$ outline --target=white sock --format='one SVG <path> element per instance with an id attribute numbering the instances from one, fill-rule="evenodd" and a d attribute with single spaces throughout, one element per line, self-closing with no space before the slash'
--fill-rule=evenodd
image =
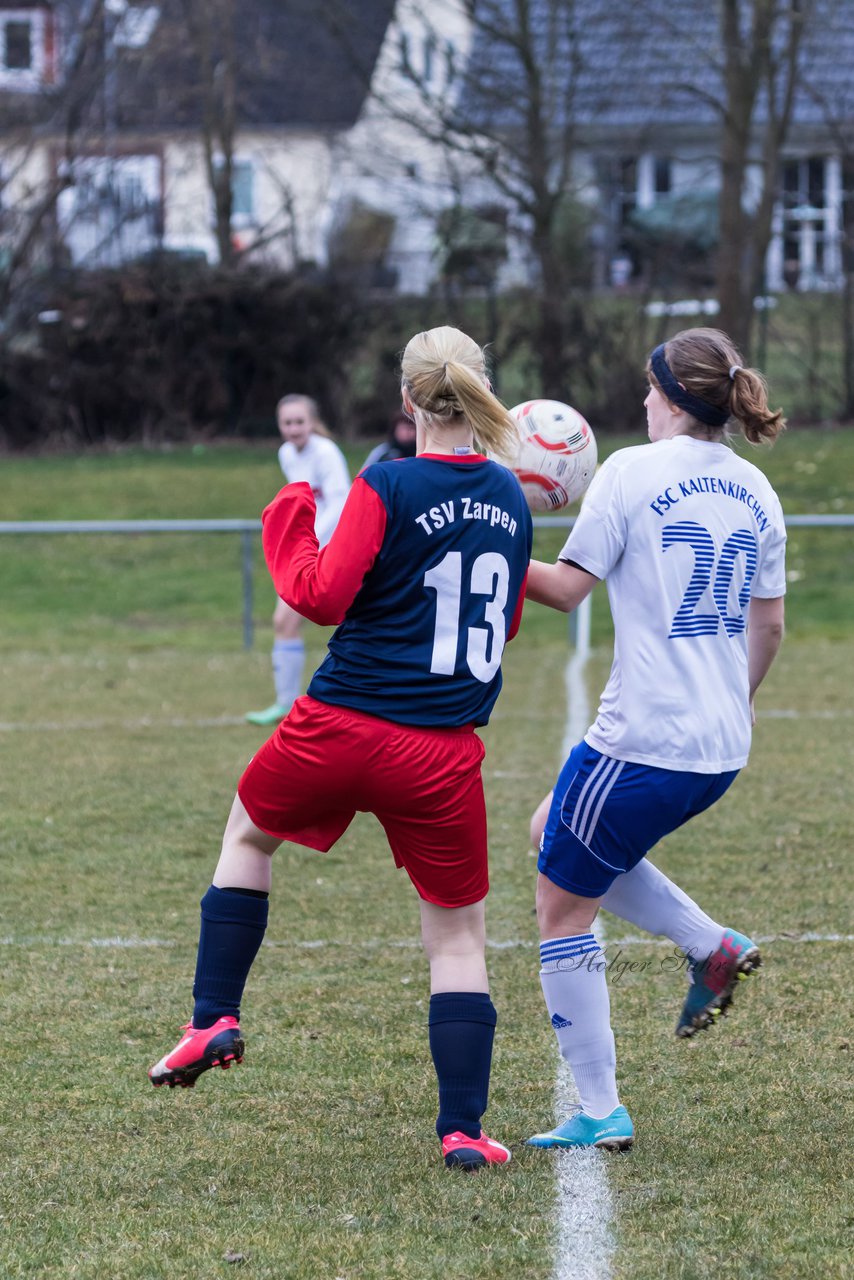
<path id="1" fill-rule="evenodd" d="M 606 910 L 652 934 L 668 937 L 693 959 L 704 959 L 718 947 L 725 929 L 705 913 L 695 902 L 645 857 L 627 873 L 618 875 L 600 903 Z"/>
<path id="2" fill-rule="evenodd" d="M 277 704 L 287 711 L 302 691 L 302 685 L 304 661 L 304 645 L 301 639 L 293 640 L 275 640 L 272 652 L 272 662 Z"/>
<path id="3" fill-rule="evenodd" d="M 541 969 L 540 978 L 547 1007 L 562 1056 L 570 1065 L 584 1113 L 598 1119 L 606 1118 L 619 1104 L 615 1078 L 616 1063 L 614 1038 L 610 1024 L 610 1009 L 604 958 L 599 944 L 592 933 L 544 941 L 540 946 Z"/>

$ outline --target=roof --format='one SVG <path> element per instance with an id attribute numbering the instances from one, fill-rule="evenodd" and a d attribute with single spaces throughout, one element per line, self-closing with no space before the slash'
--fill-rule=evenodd
<path id="1" fill-rule="evenodd" d="M 71 64 L 85 46 L 88 50 L 93 102 L 108 99 L 109 123 L 120 131 L 156 131 L 199 126 L 203 117 L 203 78 L 199 43 L 208 41 L 214 63 L 231 51 L 236 69 L 237 126 L 280 126 L 339 129 L 355 122 L 367 94 L 370 78 L 394 9 L 394 0 L 358 0 L 358 6 L 333 0 L 222 0 L 221 8 L 232 21 L 216 21 L 212 0 L 198 0 L 197 7 L 205 23 L 196 38 L 189 34 L 184 17 L 186 0 L 166 0 L 157 6 L 132 0 L 124 14 L 105 18 L 113 24 L 114 38 L 105 42 L 102 23 L 92 23 L 93 0 L 58 0 L 38 6 L 53 9 L 61 26 L 65 65 Z M 38 114 L 46 120 L 57 107 L 46 93 Z M 26 113 L 25 94 L 2 94 L 3 99 L 15 98 Z M 331 20 L 341 10 L 336 24 Z"/>
<path id="2" fill-rule="evenodd" d="M 556 125 L 568 119 L 589 130 L 627 133 L 654 127 L 716 127 L 721 119 L 717 103 L 723 99 L 723 51 L 719 22 L 719 5 L 705 0 L 684 0 L 676 6 L 668 0 L 531 0 L 531 42 L 546 73 L 543 93 Z M 805 8 L 816 10 L 806 27 L 802 53 L 802 76 L 794 104 L 793 125 L 826 125 L 829 119 L 854 121 L 854 5 L 848 0 L 805 0 Z M 477 0 L 473 48 L 460 107 L 466 119 L 503 128 L 523 127 L 526 78 L 519 49 L 495 32 L 513 30 L 515 0 Z M 757 104 L 757 122 L 766 115 L 767 100 Z M 518 98 L 513 95 L 513 85 L 521 86 Z"/>

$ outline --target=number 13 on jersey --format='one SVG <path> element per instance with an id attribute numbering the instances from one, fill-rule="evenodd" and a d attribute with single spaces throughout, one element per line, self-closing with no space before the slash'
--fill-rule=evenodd
<path id="1" fill-rule="evenodd" d="M 424 586 L 436 593 L 436 615 L 430 671 L 436 674 L 451 675 L 455 672 L 461 631 L 465 630 L 465 660 L 471 674 L 481 682 L 488 683 L 498 671 L 506 639 L 506 620 L 504 611 L 507 603 L 510 573 L 508 561 L 498 552 L 483 553 L 474 560 L 470 573 L 464 572 L 462 552 L 452 551 L 424 575 Z M 473 625 L 480 619 L 487 625 Z"/>

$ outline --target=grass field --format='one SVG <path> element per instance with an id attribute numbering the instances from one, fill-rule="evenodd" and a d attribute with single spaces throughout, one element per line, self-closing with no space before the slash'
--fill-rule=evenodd
<path id="1" fill-rule="evenodd" d="M 8 1046 L 0 1088 L 0 1275 L 142 1280 L 240 1274 L 273 1280 L 428 1280 L 445 1276 L 543 1280 L 557 1272 L 557 1169 L 578 1157 L 526 1149 L 524 1138 L 553 1120 L 556 1053 L 539 991 L 528 817 L 556 771 L 565 718 L 566 619 L 531 608 L 506 658 L 506 687 L 486 736 L 493 889 L 488 906 L 493 992 L 500 1016 L 487 1129 L 514 1147 L 510 1168 L 474 1178 L 445 1174 L 432 1133 L 435 1087 L 426 1044 L 427 973 L 418 948 L 415 895 L 393 865 L 375 820 L 361 816 L 329 856 L 289 847 L 277 853 L 270 929 L 243 1006 L 249 1053 L 240 1069 L 204 1077 L 194 1092 L 154 1092 L 144 1075 L 189 1015 L 198 913 L 238 774 L 263 737 L 238 717 L 269 697 L 268 592 L 258 571 L 256 650 L 243 653 L 237 540 L 231 536 L 0 537 L 0 795 L 2 1011 Z M 656 860 L 718 918 L 764 938 L 765 967 L 723 1026 L 692 1043 L 672 1037 L 685 982 L 655 940 L 620 942 L 635 931 L 605 916 L 621 1092 L 637 1124 L 635 1151 L 604 1162 L 614 1207 L 612 1275 L 618 1280 L 803 1280 L 851 1275 L 850 1089 L 853 1046 L 846 992 L 852 953 L 851 682 L 854 569 L 850 530 L 792 531 L 788 641 L 762 692 L 752 763 L 720 806 L 662 844 Z M 279 485 L 273 450 L 210 449 L 204 453 L 0 460 L 0 519 L 216 516 L 254 516 Z M 763 461 L 790 512 L 853 510 L 854 432 L 790 434 Z M 610 663 L 607 604 L 597 592 L 589 689 L 594 702 Z M 309 663 L 321 658 L 325 633 L 311 628 Z M 560 536 L 538 536 L 538 554 L 554 556 Z"/>

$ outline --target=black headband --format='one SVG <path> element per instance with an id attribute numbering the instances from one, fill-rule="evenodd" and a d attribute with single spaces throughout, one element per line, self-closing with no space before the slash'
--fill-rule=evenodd
<path id="1" fill-rule="evenodd" d="M 650 366 L 666 398 L 702 423 L 711 427 L 723 427 L 730 416 L 730 411 L 719 408 L 687 391 L 676 379 L 666 361 L 664 343 L 654 349 L 650 357 Z"/>

